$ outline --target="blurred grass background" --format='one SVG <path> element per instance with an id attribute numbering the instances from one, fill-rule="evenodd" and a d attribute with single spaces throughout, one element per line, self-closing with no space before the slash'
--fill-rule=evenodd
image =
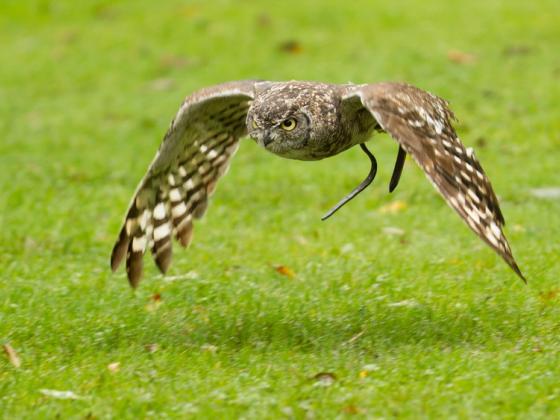
<path id="1" fill-rule="evenodd" d="M 0 10 L 0 340 L 16 349 L 22 366 L 0 357 L 0 415 L 7 417 L 147 417 L 329 417 L 357 415 L 369 417 L 551 417 L 559 411 L 559 198 L 535 198 L 532 189 L 559 186 L 560 106 L 560 4 L 556 1 L 332 1 L 94 1 L 2 0 Z M 168 278 L 161 277 L 146 258 L 146 277 L 137 293 L 129 292 L 124 273 L 110 274 L 107 261 L 128 201 L 185 94 L 207 85 L 248 77 L 273 80 L 302 79 L 342 82 L 408 81 L 448 99 L 459 119 L 457 127 L 465 145 L 474 147 L 501 200 L 509 241 L 530 285 L 525 288 L 501 260 L 463 225 L 409 160 L 396 193 L 386 194 L 397 148 L 389 136 L 377 136 L 370 144 L 381 166 L 374 185 L 328 222 L 319 221 L 324 212 L 363 178 L 369 165 L 358 149 L 315 164 L 283 160 L 259 150 L 251 141 L 244 141 L 209 208 L 206 219 L 196 225 L 194 245 L 187 251 L 177 250 Z M 43 389 L 73 391 L 70 399 L 60 399 Z"/>

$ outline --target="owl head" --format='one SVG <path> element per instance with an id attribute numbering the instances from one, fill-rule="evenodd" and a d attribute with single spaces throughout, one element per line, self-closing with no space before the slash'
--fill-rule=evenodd
<path id="1" fill-rule="evenodd" d="M 248 134 L 258 144 L 273 153 L 286 158 L 305 160 L 314 159 L 312 150 L 326 147 L 325 139 L 337 125 L 336 101 L 334 94 L 330 89 L 321 89 L 321 85 L 299 82 L 292 85 L 269 83 L 255 99 L 249 108 L 246 121 Z"/>

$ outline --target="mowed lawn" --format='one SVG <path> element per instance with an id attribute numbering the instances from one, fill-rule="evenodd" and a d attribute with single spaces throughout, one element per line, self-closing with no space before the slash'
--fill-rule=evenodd
<path id="1" fill-rule="evenodd" d="M 256 418 L 326 418 L 356 416 L 372 418 L 550 418 L 560 415 L 560 54 L 560 4 L 557 0 L 527 1 L 291 1 L 38 1 L 2 0 L 0 14 L 0 343 L 14 354 L 0 353 L 0 418 L 137 418 L 141 417 Z M 386 192 L 398 146 L 386 135 L 378 135 L 369 145 L 381 165 L 375 184 L 328 221 L 319 218 L 365 177 L 370 164 L 359 148 L 317 163 L 282 160 L 245 139 L 211 202 L 206 218 L 196 224 L 194 242 L 187 251 L 175 246 L 174 261 L 166 278 L 159 275 L 148 255 L 144 280 L 136 292 L 130 290 L 123 269 L 112 275 L 108 258 L 131 196 L 184 96 L 203 86 L 243 78 L 320 80 L 334 82 L 408 81 L 448 99 L 459 119 L 457 129 L 466 146 L 474 147 L 500 199 L 513 252 L 529 281 L 527 287 L 448 207 L 410 159 L 395 193 Z"/>

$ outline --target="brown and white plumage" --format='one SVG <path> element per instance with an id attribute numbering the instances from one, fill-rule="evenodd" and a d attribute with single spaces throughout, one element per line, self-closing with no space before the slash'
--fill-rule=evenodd
<path id="1" fill-rule="evenodd" d="M 125 256 L 128 277 L 132 286 L 137 286 L 142 274 L 142 262 L 145 251 L 150 248 L 159 269 L 165 273 L 171 261 L 173 232 L 182 247 L 187 247 L 192 239 L 193 220 L 203 216 L 208 204 L 208 198 L 213 192 L 219 178 L 227 170 L 230 158 L 237 150 L 239 138 L 246 133 L 245 122 L 248 106 L 253 94 L 253 82 L 234 82 L 202 90 L 188 97 L 172 122 L 157 154 L 134 195 L 118 240 L 114 247 L 111 259 L 111 267 L 115 271 Z"/>
<path id="2" fill-rule="evenodd" d="M 268 82 L 242 81 L 228 83 L 200 90 L 186 99 L 172 123 L 156 156 L 133 198 L 111 258 L 112 269 L 116 270 L 125 256 L 129 281 L 134 288 L 141 278 L 143 255 L 149 247 L 159 268 L 164 273 L 171 262 L 172 234 L 184 247 L 190 243 L 193 220 L 202 217 L 218 179 L 225 171 L 241 137 L 247 134 L 265 149 L 282 157 L 304 160 L 317 160 L 332 156 L 368 140 L 377 129 L 387 132 L 399 142 L 399 156 L 390 188 L 395 189 L 406 153 L 411 155 L 447 202 L 465 221 L 469 227 L 500 255 L 520 277 L 524 279 L 514 259 L 502 229 L 505 222 L 491 184 L 471 149 L 466 149 L 458 138 L 452 126 L 453 115 L 444 100 L 407 84 L 387 83 L 360 85 L 338 85 L 310 82 Z"/>
<path id="3" fill-rule="evenodd" d="M 502 229 L 505 223 L 499 204 L 490 182 L 471 148 L 466 149 L 458 137 L 452 126 L 454 115 L 449 109 L 446 101 L 436 96 L 406 84 L 381 83 L 374 85 L 369 85 L 348 96 L 356 95 L 384 130 L 397 140 L 404 151 L 412 156 L 423 170 L 428 178 L 449 204 L 461 217 L 473 231 L 497 252 L 523 280 L 525 280 L 513 257 L 510 247 Z"/>

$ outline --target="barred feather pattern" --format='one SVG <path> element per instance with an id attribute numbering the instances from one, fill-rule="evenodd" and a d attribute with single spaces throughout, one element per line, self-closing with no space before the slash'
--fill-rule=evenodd
<path id="1" fill-rule="evenodd" d="M 508 242 L 501 228 L 506 224 L 490 182 L 471 148 L 465 148 L 452 126 L 453 114 L 449 109 L 446 101 L 436 96 L 409 85 L 397 83 L 380 83 L 367 86 L 358 92 L 362 102 L 385 131 L 395 138 L 406 153 L 410 154 L 423 170 L 428 178 L 450 206 L 455 210 L 472 230 L 502 257 L 521 278 L 526 281 L 515 261 Z"/>
<path id="2" fill-rule="evenodd" d="M 114 272 L 126 256 L 127 275 L 131 286 L 136 287 L 141 280 L 143 269 L 143 256 L 149 248 L 157 266 L 162 273 L 166 272 L 171 262 L 173 234 L 183 247 L 188 247 L 192 239 L 193 221 L 202 217 L 207 209 L 209 198 L 215 190 L 217 181 L 228 169 L 230 159 L 237 149 L 239 140 L 246 132 L 245 121 L 252 90 L 252 82 L 237 82 L 199 91 L 186 99 L 172 123 L 155 158 L 135 193 L 111 256 L 111 266 Z"/>

